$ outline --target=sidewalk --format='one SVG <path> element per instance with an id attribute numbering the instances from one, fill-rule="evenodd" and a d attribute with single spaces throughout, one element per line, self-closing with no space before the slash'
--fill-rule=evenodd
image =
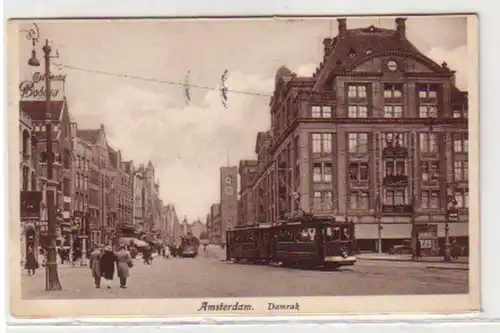
<path id="1" fill-rule="evenodd" d="M 451 262 L 444 262 L 443 257 L 422 257 L 416 260 L 413 260 L 412 255 L 390 255 L 386 253 L 365 253 L 357 255 L 357 259 L 362 260 L 387 261 L 411 262 L 422 263 L 427 263 L 432 264 L 425 267 L 432 269 L 457 269 L 468 270 L 469 263 L 469 259 L 466 257 L 461 257 Z"/>

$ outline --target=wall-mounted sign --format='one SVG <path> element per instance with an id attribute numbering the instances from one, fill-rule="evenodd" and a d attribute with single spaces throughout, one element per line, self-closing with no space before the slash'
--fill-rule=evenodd
<path id="1" fill-rule="evenodd" d="M 45 81 L 46 75 L 39 72 L 35 72 L 30 80 L 26 80 L 21 82 L 19 86 L 20 95 L 21 99 L 45 99 L 46 89 L 45 85 Z M 49 77 L 50 81 L 55 82 L 65 82 L 67 74 L 51 74 Z M 56 98 L 60 96 L 60 89 L 51 89 L 51 97 Z"/>

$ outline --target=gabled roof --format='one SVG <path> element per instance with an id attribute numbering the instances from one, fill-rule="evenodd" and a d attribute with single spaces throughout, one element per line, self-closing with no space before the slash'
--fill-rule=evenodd
<path id="1" fill-rule="evenodd" d="M 338 35 L 329 43 L 325 40 L 326 55 L 324 64 L 321 65 L 317 73 L 318 77 L 317 86 L 318 88 L 325 83 L 328 78 L 333 71 L 347 71 L 351 70 L 366 59 L 389 52 L 400 52 L 418 58 L 435 71 L 448 71 L 421 53 L 406 37 L 401 35 L 401 32 L 396 30 L 379 28 L 372 25 L 366 28 L 352 29 L 347 29 Z"/>
<path id="2" fill-rule="evenodd" d="M 95 142 L 96 144 L 99 135 L 100 129 L 86 129 L 82 130 L 78 129 L 77 132 L 77 137 L 94 144 Z"/>

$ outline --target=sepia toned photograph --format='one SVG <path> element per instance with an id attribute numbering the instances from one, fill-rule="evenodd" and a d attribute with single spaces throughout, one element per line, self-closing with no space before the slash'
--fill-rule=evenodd
<path id="1" fill-rule="evenodd" d="M 43 317 L 102 315 L 190 316 L 233 315 L 281 315 L 389 312 L 465 312 L 479 309 L 479 254 L 477 17 L 464 15 L 406 16 L 242 18 L 15 20 L 9 21 L 9 156 L 10 188 L 9 249 L 12 316 Z"/>

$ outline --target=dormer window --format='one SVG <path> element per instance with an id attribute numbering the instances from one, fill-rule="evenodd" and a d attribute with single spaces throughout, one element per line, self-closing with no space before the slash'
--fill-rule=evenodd
<path id="1" fill-rule="evenodd" d="M 356 56 L 356 52 L 352 47 L 349 51 L 348 55 L 350 58 L 354 58 Z"/>
<path id="2" fill-rule="evenodd" d="M 365 53 L 367 55 L 373 54 L 371 53 L 373 52 L 370 48 L 366 50 Z"/>

